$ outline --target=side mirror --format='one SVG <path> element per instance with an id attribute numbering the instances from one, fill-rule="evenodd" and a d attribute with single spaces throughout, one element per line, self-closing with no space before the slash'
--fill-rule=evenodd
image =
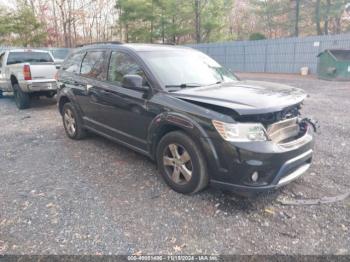
<path id="1" fill-rule="evenodd" d="M 149 88 L 147 86 L 143 86 L 143 79 L 141 76 L 137 75 L 125 75 L 122 80 L 122 85 L 124 88 L 135 89 L 133 90 L 144 91 L 144 92 L 147 91 Z"/>

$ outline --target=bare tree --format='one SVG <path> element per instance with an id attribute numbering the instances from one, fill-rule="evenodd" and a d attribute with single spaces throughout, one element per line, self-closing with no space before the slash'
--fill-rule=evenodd
<path id="1" fill-rule="evenodd" d="M 201 8 L 201 4 L 200 0 L 194 0 L 195 10 L 195 34 L 196 42 L 199 43 L 201 42 Z"/>
<path id="2" fill-rule="evenodd" d="M 299 36 L 299 27 L 300 11 L 300 0 L 296 0 L 295 3 L 295 21 L 294 32 L 294 36 Z"/>
<path id="3" fill-rule="evenodd" d="M 321 35 L 322 34 L 321 25 L 321 21 L 320 8 L 321 0 L 316 0 L 315 11 L 315 17 L 316 29 L 317 35 Z"/>

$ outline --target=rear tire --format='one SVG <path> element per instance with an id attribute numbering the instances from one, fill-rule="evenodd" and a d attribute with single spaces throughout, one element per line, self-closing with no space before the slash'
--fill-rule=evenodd
<path id="1" fill-rule="evenodd" d="M 15 101 L 18 108 L 19 109 L 24 109 L 29 108 L 30 104 L 30 97 L 28 93 L 23 92 L 18 84 L 14 84 L 13 86 Z"/>
<path id="2" fill-rule="evenodd" d="M 83 123 L 81 118 L 79 114 L 72 104 L 68 102 L 64 104 L 62 112 L 62 119 L 66 134 L 69 138 L 76 140 L 78 140 L 82 139 L 86 137 L 86 132 L 84 128 L 83 127 Z"/>
<path id="3" fill-rule="evenodd" d="M 157 148 L 157 159 L 158 167 L 162 176 L 165 181 L 174 191 L 185 194 L 193 194 L 202 190 L 208 185 L 208 178 L 206 162 L 200 149 L 193 139 L 183 132 L 179 131 L 167 133 L 160 141 Z"/>

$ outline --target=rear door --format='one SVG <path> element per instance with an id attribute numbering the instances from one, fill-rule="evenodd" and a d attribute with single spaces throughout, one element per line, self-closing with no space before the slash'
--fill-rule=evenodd
<path id="1" fill-rule="evenodd" d="M 95 49 L 93 50 L 87 51 L 83 58 L 80 70 L 79 84 L 81 85 L 82 91 L 81 95 L 79 97 L 79 103 L 81 107 L 85 114 L 84 119 L 87 125 L 99 128 L 99 126 L 95 124 L 103 120 L 105 115 L 109 114 L 109 108 L 99 108 L 99 101 L 100 91 L 103 90 L 104 81 L 106 80 L 106 70 L 107 50 L 101 50 Z"/>
<path id="2" fill-rule="evenodd" d="M 82 61 L 86 53 L 85 51 L 80 51 L 82 52 L 77 52 L 70 55 L 65 62 L 62 67 L 62 69 L 59 74 L 59 85 L 67 87 L 68 90 L 73 93 L 73 96 L 83 116 L 86 114 L 86 110 L 85 106 L 87 97 L 86 96 L 86 86 L 82 80 L 81 81 L 80 72 Z"/>

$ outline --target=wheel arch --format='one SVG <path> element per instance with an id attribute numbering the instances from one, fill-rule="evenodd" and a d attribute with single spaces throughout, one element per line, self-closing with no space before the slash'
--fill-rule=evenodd
<path id="1" fill-rule="evenodd" d="M 148 133 L 149 135 L 148 140 L 150 147 L 149 149 L 152 159 L 156 158 L 157 147 L 162 137 L 171 132 L 176 131 L 182 131 L 194 140 L 201 150 L 203 149 L 200 137 L 207 137 L 206 133 L 202 127 L 196 122 L 192 119 L 187 116 L 176 113 L 164 113 L 157 116 L 152 122 L 149 128 Z"/>
<path id="2" fill-rule="evenodd" d="M 18 80 L 16 76 L 12 74 L 10 77 L 10 81 L 12 88 L 14 84 L 19 84 Z"/>
<path id="3" fill-rule="evenodd" d="M 58 109 L 61 115 L 62 115 L 63 111 L 64 104 L 71 102 L 71 99 L 66 95 L 62 96 L 60 96 L 58 103 Z"/>

